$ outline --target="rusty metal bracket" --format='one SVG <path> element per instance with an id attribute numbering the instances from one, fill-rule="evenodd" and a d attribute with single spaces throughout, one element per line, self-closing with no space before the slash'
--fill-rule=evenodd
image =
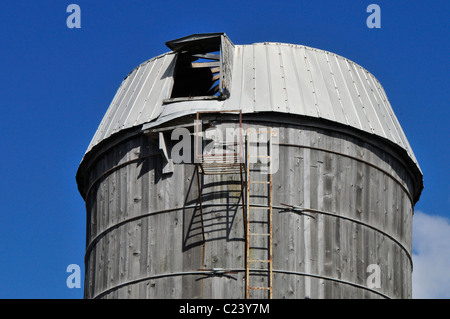
<path id="1" fill-rule="evenodd" d="M 225 277 L 230 279 L 237 280 L 237 278 L 230 275 L 228 274 L 237 274 L 238 272 L 239 271 L 228 270 L 221 268 L 214 268 L 210 269 L 198 269 L 198 271 L 202 271 L 204 275 L 205 276 L 197 279 L 196 280 L 196 281 L 206 279 L 212 277 Z"/>
<path id="2" fill-rule="evenodd" d="M 286 209 L 281 211 L 281 212 L 288 211 L 294 212 L 300 214 L 300 215 L 304 215 L 312 218 L 315 219 L 315 217 L 309 214 L 306 214 L 305 211 L 311 212 L 310 210 L 297 206 L 287 204 L 283 203 L 281 203 L 279 204 L 287 207 Z"/>

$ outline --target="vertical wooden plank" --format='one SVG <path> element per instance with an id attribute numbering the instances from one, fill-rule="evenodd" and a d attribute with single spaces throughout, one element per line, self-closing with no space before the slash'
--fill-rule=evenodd
<path id="1" fill-rule="evenodd" d="M 319 174 L 320 170 L 319 165 L 320 165 L 318 155 L 319 157 L 318 151 L 312 149 L 310 157 L 310 186 L 310 207 L 314 209 L 319 209 L 319 181 L 320 183 Z M 318 258 L 319 250 L 318 243 L 318 229 L 319 219 L 323 217 L 317 215 L 316 219 L 310 219 L 309 230 L 310 228 L 310 254 L 311 266 L 310 270 L 312 274 L 318 274 Z M 311 279 L 311 295 L 314 299 L 318 294 L 318 280 L 314 279 Z M 316 147 L 317 145 L 317 133 L 312 131 L 310 138 L 311 146 Z"/>
<path id="2" fill-rule="evenodd" d="M 311 160 L 311 153 L 310 149 L 304 148 L 304 172 L 305 176 L 304 181 L 304 207 L 308 208 L 311 207 L 311 197 L 310 178 L 311 174 L 310 170 Z M 311 221 L 309 217 L 305 217 L 304 222 L 303 240 L 304 246 L 304 265 L 305 273 L 311 273 L 311 234 L 310 227 Z M 305 277 L 305 297 L 310 298 L 311 296 L 311 277 Z"/>
<path id="3" fill-rule="evenodd" d="M 328 249 L 326 240 L 330 237 L 325 231 L 325 224 L 328 224 L 327 216 L 321 215 L 323 214 L 318 214 L 314 221 L 316 225 L 316 230 L 317 234 L 315 240 L 317 243 L 316 261 L 317 267 L 316 274 L 323 275 L 325 271 L 325 260 L 326 250 Z M 325 209 L 325 199 L 326 193 L 324 179 L 325 174 L 324 161 L 325 161 L 324 156 L 327 155 L 323 152 L 316 152 L 317 156 L 317 208 L 322 211 L 326 210 Z M 325 281 L 321 279 L 316 280 L 317 284 L 317 297 L 321 299 L 325 298 L 325 290 L 324 292 Z M 320 134 L 318 137 L 318 145 L 322 141 L 322 137 Z"/>

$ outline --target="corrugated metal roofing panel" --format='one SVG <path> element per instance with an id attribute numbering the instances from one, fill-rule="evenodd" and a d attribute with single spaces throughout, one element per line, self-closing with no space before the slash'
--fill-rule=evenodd
<path id="1" fill-rule="evenodd" d="M 270 93 L 272 99 L 273 109 L 275 111 L 288 113 L 289 111 L 288 101 L 286 89 L 286 83 L 284 71 L 284 67 L 282 59 L 282 55 L 280 51 L 279 46 L 266 46 L 268 73 L 269 78 L 272 79 L 271 84 L 271 89 Z"/>
<path id="2" fill-rule="evenodd" d="M 365 112 L 361 105 L 361 102 L 359 98 L 359 94 L 356 88 L 352 69 L 351 67 L 352 63 L 345 59 L 338 59 L 340 64 L 343 77 L 344 81 L 344 89 L 348 91 L 349 101 L 348 108 L 345 110 L 350 113 L 354 113 L 358 120 L 358 126 L 355 126 L 357 129 L 358 127 L 362 130 L 373 133 L 369 121 Z"/>
<path id="3" fill-rule="evenodd" d="M 268 71 L 268 64 L 269 62 L 267 56 L 266 47 L 261 45 L 253 45 L 253 74 L 254 72 L 253 80 L 254 88 L 253 86 L 255 104 L 253 110 L 247 110 L 250 112 L 257 111 L 255 112 L 273 111 L 273 95 L 271 91 L 271 87 L 272 81 L 266 81 L 270 78 Z M 242 105 L 241 107 L 245 110 L 246 106 Z M 234 91 L 230 93 L 233 95 Z"/>
<path id="4" fill-rule="evenodd" d="M 145 82 L 140 93 L 135 102 L 134 106 L 135 112 L 130 115 L 127 122 L 127 126 L 130 127 L 149 120 L 152 114 L 158 106 L 150 107 L 146 106 L 149 97 L 152 93 L 155 88 L 156 83 L 160 83 L 158 76 L 161 71 L 169 72 L 173 69 L 164 70 L 164 68 L 167 64 L 165 59 L 167 59 L 168 55 L 163 56 L 165 57 L 161 57 L 152 63 L 148 63 L 149 67 L 152 67 L 147 71 L 147 75 L 143 82 Z M 174 55 L 170 55 L 172 61 Z"/>
<path id="5" fill-rule="evenodd" d="M 163 100 L 170 97 L 170 91 L 173 81 L 173 60 L 176 56 L 172 54 L 170 55 L 166 55 L 161 58 L 161 67 L 155 68 L 152 73 L 153 80 L 153 84 L 150 90 L 146 95 L 147 96 L 142 106 L 142 112 L 135 125 L 144 123 L 152 120 L 158 117 L 161 113 L 163 109 Z"/>
<path id="6" fill-rule="evenodd" d="M 315 50 L 310 50 L 310 49 L 306 51 L 306 55 L 307 59 L 305 59 L 309 68 L 313 86 L 314 92 L 313 92 L 316 99 L 317 107 L 319 110 L 320 118 L 324 118 L 335 122 L 335 118 L 333 109 L 333 105 L 331 104 L 322 72 L 322 68 L 320 64 Z"/>
<path id="7" fill-rule="evenodd" d="M 175 54 L 171 53 L 167 53 L 151 59 L 141 64 L 129 73 L 120 86 L 88 148 L 87 153 L 96 145 L 113 134 L 125 129 L 148 122 L 158 117 L 162 110 L 162 100 L 170 95 L 171 82 L 173 82 L 172 73 Z"/>
<path id="8" fill-rule="evenodd" d="M 230 101 L 238 108 L 244 106 L 249 109 L 253 109 L 255 101 L 255 83 L 254 75 L 255 77 L 253 48 L 252 46 L 235 46 L 234 65 L 234 70 L 241 70 L 241 72 L 233 72 L 234 74 L 231 89 Z"/>
<path id="9" fill-rule="evenodd" d="M 341 61 L 335 54 L 333 57 L 329 59 L 331 67 L 333 71 L 334 78 L 336 87 L 335 88 L 338 94 L 341 108 L 346 120 L 344 123 L 351 126 L 356 128 L 360 128 L 361 124 L 358 115 L 355 111 L 355 108 L 349 91 L 346 82 L 343 72 Z"/>
<path id="10" fill-rule="evenodd" d="M 291 51 L 293 58 L 291 61 L 294 63 L 293 68 L 297 73 L 298 85 L 298 89 L 301 93 L 302 99 L 296 102 L 296 101 L 291 100 L 292 107 L 291 109 L 291 113 L 298 113 L 299 111 L 303 114 L 307 116 L 316 117 L 320 116 L 317 108 L 316 101 L 314 94 L 314 88 L 309 74 L 309 70 L 305 62 L 306 58 L 306 51 L 304 47 L 301 46 L 297 47 L 291 47 Z M 300 105 L 301 102 L 303 108 L 296 107 L 296 105 Z"/>
<path id="11" fill-rule="evenodd" d="M 121 103 L 125 106 L 122 107 L 122 112 L 117 112 L 117 117 L 113 120 L 111 124 L 112 134 L 123 129 L 124 127 L 125 121 L 128 116 L 132 110 L 133 103 L 136 97 L 136 91 L 138 91 L 138 88 L 142 83 L 141 79 L 147 66 L 140 65 L 134 73 L 132 77 L 133 79 L 130 85 L 128 86 L 127 91 Z"/>
<path id="12" fill-rule="evenodd" d="M 373 86 L 371 81 L 369 79 L 371 76 L 367 70 L 362 70 L 360 73 L 361 81 L 363 81 L 367 98 L 378 120 L 378 122 L 381 127 L 384 136 L 391 140 L 392 138 L 386 118 L 385 114 L 380 106 L 379 100 L 375 92 L 376 92 Z"/>
<path id="13" fill-rule="evenodd" d="M 383 130 L 379 120 L 378 116 L 374 110 L 370 100 L 368 99 L 367 92 L 367 84 L 362 81 L 361 75 L 362 69 L 358 66 L 354 64 L 351 64 L 355 82 L 355 86 L 357 90 L 361 106 L 364 110 L 368 121 L 371 127 L 372 132 L 376 134 L 381 136 L 386 137 Z"/>
<path id="14" fill-rule="evenodd" d="M 127 127 L 134 124 L 134 122 L 138 116 L 139 110 L 141 104 L 138 102 L 143 95 L 142 93 L 144 88 L 151 73 L 151 70 L 154 64 L 147 63 L 141 67 L 140 74 L 138 75 L 139 79 L 128 102 L 128 106 L 127 109 L 130 110 L 126 112 L 126 116 L 122 116 L 119 124 L 121 128 L 123 127 Z"/>
<path id="15" fill-rule="evenodd" d="M 378 82 L 371 74 L 367 72 L 366 77 L 367 82 L 371 89 L 374 102 L 374 105 L 376 105 L 377 111 L 381 114 L 381 118 L 382 118 L 381 122 L 384 128 L 384 131 L 389 140 L 398 140 L 398 135 L 396 136 L 393 130 L 394 127 L 391 116 L 389 114 L 382 96 L 380 94 L 378 87 L 379 86 Z"/>
<path id="16" fill-rule="evenodd" d="M 299 65 L 303 67 L 298 77 L 303 78 L 308 82 L 305 86 L 306 88 L 304 97 L 306 97 L 305 102 L 306 102 L 305 106 L 307 110 L 305 114 L 310 114 L 310 116 L 317 117 L 323 117 L 321 110 L 320 110 L 313 78 L 313 71 L 311 68 L 311 64 L 308 57 L 308 51 L 306 47 L 302 47 L 302 55 L 298 56 Z"/>
<path id="17" fill-rule="evenodd" d="M 282 56 L 283 71 L 284 77 L 284 83 L 286 91 L 286 98 L 288 102 L 288 107 L 287 112 L 291 113 L 295 109 L 304 114 L 305 110 L 303 98 L 299 83 L 298 73 L 296 69 L 296 62 L 293 55 L 291 47 L 287 46 L 278 46 L 280 51 L 280 56 Z M 296 103 L 298 105 L 293 105 Z"/>
<path id="18" fill-rule="evenodd" d="M 323 90 L 328 93 L 329 102 L 333 111 L 334 118 L 333 120 L 340 123 L 347 123 L 347 120 L 343 111 L 343 109 L 338 96 L 336 84 L 334 77 L 333 71 L 330 64 L 328 53 L 316 51 L 316 56 L 320 66 L 321 74 L 323 80 L 324 86 Z"/>

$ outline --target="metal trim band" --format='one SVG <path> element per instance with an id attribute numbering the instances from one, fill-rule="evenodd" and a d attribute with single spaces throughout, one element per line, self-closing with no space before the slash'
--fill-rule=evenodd
<path id="1" fill-rule="evenodd" d="M 179 276 L 194 275 L 205 275 L 214 276 L 214 273 L 210 271 L 187 271 L 189 272 L 184 272 L 168 273 L 150 276 L 129 281 L 119 284 L 116 286 L 107 289 L 93 297 L 93 299 L 98 299 L 111 292 L 118 289 L 144 281 L 149 280 L 162 278 L 169 277 Z M 381 292 L 363 285 L 348 281 L 321 275 L 290 271 L 282 270 L 275 270 L 275 268 L 272 272 L 282 274 L 293 275 L 309 277 L 337 282 L 341 284 L 346 284 L 358 288 L 363 289 L 381 296 L 387 299 L 392 299 L 391 297 Z M 245 272 L 245 269 L 241 269 L 227 269 L 223 271 L 230 272 Z M 255 272 L 262 272 L 266 270 L 258 269 L 250 269 L 250 271 Z M 221 276 L 220 274 L 216 276 Z"/>
<path id="2" fill-rule="evenodd" d="M 102 237 L 112 230 L 130 222 L 153 215 L 175 211 L 185 209 L 189 209 L 196 208 L 195 204 L 189 206 L 177 207 L 168 209 L 155 211 L 127 219 L 120 222 L 104 230 L 92 239 L 92 240 L 88 245 L 86 249 L 85 258 L 85 264 L 89 254 L 93 247 L 98 241 Z M 334 217 L 339 218 L 350 221 L 371 229 L 383 235 L 391 240 L 397 244 L 406 254 L 410 262 L 411 268 L 413 270 L 413 264 L 412 257 L 408 250 L 402 243 L 392 236 L 381 230 L 375 227 L 361 221 L 351 218 L 329 212 L 306 208 L 303 208 L 303 211 L 313 212 Z M 206 207 L 227 206 L 227 204 L 203 204 L 204 209 Z M 277 206 L 273 206 L 274 209 L 282 210 L 286 211 L 288 209 L 285 207 Z"/>

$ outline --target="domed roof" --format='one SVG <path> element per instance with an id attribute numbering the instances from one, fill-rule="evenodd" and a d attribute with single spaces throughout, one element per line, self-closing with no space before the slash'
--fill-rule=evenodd
<path id="1" fill-rule="evenodd" d="M 257 43 L 249 45 L 233 45 L 223 33 L 195 35 L 168 42 L 168 46 L 175 50 L 150 59 L 137 67 L 123 80 L 87 150 L 87 152 L 107 138 L 123 130 L 142 125 L 144 130 L 173 119 L 200 111 L 241 109 L 243 113 L 276 112 L 292 114 L 331 121 L 384 138 L 401 147 L 419 168 L 417 161 L 405 135 L 395 115 L 384 90 L 376 78 L 361 66 L 341 56 L 325 51 L 300 45 L 277 43 Z M 205 88 L 212 84 L 211 90 L 201 89 L 197 92 L 181 91 L 175 88 L 181 84 L 195 86 L 195 83 Z M 204 52 L 216 49 L 217 52 Z"/>

